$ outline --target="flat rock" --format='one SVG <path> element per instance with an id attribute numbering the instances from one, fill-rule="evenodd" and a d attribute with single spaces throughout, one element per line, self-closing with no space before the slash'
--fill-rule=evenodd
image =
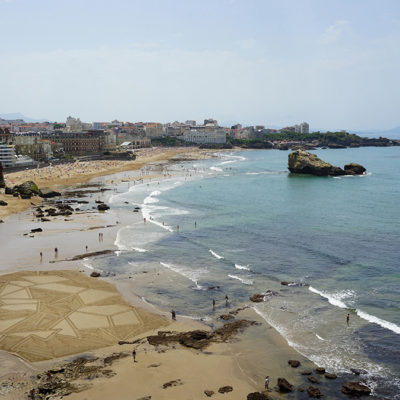
<path id="1" fill-rule="evenodd" d="M 327 373 L 324 375 L 326 379 L 328 379 L 332 380 L 337 378 L 337 375 L 335 374 Z"/>
<path id="2" fill-rule="evenodd" d="M 205 395 L 208 397 L 209 397 L 213 396 L 215 392 L 211 390 L 204 390 Z"/>
<path id="3" fill-rule="evenodd" d="M 303 372 L 302 370 L 301 375 L 307 375 L 305 376 L 309 375 L 312 375 L 312 371 L 308 370 L 304 371 Z"/>
<path id="4" fill-rule="evenodd" d="M 224 393 L 232 392 L 233 391 L 233 387 L 231 386 L 224 386 L 220 388 L 219 387 L 218 392 L 223 394 Z"/>
<path id="5" fill-rule="evenodd" d="M 320 382 L 318 379 L 313 376 L 310 376 L 306 379 L 308 379 L 308 381 L 315 384 L 319 384 Z"/>
<path id="6" fill-rule="evenodd" d="M 166 389 L 174 386 L 178 386 L 183 384 L 180 379 L 176 379 L 178 380 L 172 380 L 163 384 L 163 389 Z"/>
<path id="7" fill-rule="evenodd" d="M 46 187 L 45 188 L 41 188 L 39 191 L 39 196 L 43 198 L 51 198 L 59 196 L 61 196 L 61 193 L 54 190 L 50 188 Z"/>
<path id="8" fill-rule="evenodd" d="M 370 395 L 372 390 L 368 387 L 364 385 L 359 382 L 352 382 L 348 381 L 343 384 L 343 385 L 341 389 L 341 392 L 347 395 L 350 395 L 358 397 L 365 395 Z"/>

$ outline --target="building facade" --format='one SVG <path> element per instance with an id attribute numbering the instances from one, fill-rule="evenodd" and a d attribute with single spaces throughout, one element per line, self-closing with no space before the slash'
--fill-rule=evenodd
<path id="1" fill-rule="evenodd" d="M 184 141 L 199 144 L 222 144 L 226 143 L 226 132 L 217 130 L 213 131 L 205 131 L 191 130 L 184 133 L 182 137 Z"/>

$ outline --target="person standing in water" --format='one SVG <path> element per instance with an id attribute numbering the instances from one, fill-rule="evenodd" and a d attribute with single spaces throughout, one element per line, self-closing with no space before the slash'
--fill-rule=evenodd
<path id="1" fill-rule="evenodd" d="M 349 325 L 349 323 L 350 315 L 348 314 L 347 313 L 346 320 L 347 325 Z"/>
<path id="2" fill-rule="evenodd" d="M 265 390 L 268 391 L 269 384 L 270 380 L 268 375 L 265 379 Z"/>

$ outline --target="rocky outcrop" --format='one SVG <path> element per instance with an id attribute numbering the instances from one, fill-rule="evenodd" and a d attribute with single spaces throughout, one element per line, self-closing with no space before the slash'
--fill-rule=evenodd
<path id="1" fill-rule="evenodd" d="M 5 183 L 3 171 L 3 167 L 1 161 L 0 164 L 0 188 L 5 188 Z"/>
<path id="2" fill-rule="evenodd" d="M 61 196 L 61 193 L 58 192 L 51 189 L 51 188 L 46 187 L 39 190 L 39 196 L 43 198 L 52 198 L 57 196 Z"/>
<path id="3" fill-rule="evenodd" d="M 288 393 L 293 391 L 294 387 L 294 386 L 289 383 L 285 378 L 278 378 L 277 385 L 280 393 Z"/>
<path id="4" fill-rule="evenodd" d="M 349 381 L 344 383 L 341 389 L 342 393 L 347 394 L 345 395 L 350 395 L 354 396 L 359 397 L 363 395 L 370 395 L 371 391 L 371 389 L 364 385 L 359 383 L 360 382 L 351 382 Z"/>
<path id="5" fill-rule="evenodd" d="M 166 345 L 173 343 L 178 343 L 186 347 L 200 350 L 212 343 L 220 343 L 227 342 L 234 336 L 246 328 L 253 325 L 259 325 L 259 322 L 244 320 L 238 320 L 231 323 L 225 323 L 222 327 L 210 332 L 199 330 L 185 332 L 181 332 L 159 331 L 157 335 L 148 336 L 147 340 L 152 346 Z"/>
<path id="6" fill-rule="evenodd" d="M 358 164 L 346 164 L 347 170 L 330 164 L 320 159 L 316 155 L 303 150 L 297 150 L 289 154 L 288 159 L 288 168 L 291 173 L 308 174 L 319 176 L 330 176 L 353 175 L 361 174 L 365 172 L 365 168 Z"/>

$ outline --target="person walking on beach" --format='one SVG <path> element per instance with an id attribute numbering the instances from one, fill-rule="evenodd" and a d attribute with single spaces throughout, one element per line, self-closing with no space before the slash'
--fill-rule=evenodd
<path id="1" fill-rule="evenodd" d="M 176 320 L 176 313 L 173 309 L 171 312 L 172 320 Z"/>
<path id="2" fill-rule="evenodd" d="M 136 352 L 135 348 L 132 352 L 132 354 L 134 362 L 136 362 Z"/>
<path id="3" fill-rule="evenodd" d="M 40 260 L 42 263 L 42 259 L 43 257 L 42 252 L 40 252 Z"/>
<path id="4" fill-rule="evenodd" d="M 349 323 L 350 315 L 348 314 L 347 313 L 346 320 L 347 325 L 349 325 Z"/>
<path id="5" fill-rule="evenodd" d="M 58 249 L 57 246 L 54 250 L 55 254 L 55 258 L 59 257 L 58 256 Z"/>
<path id="6" fill-rule="evenodd" d="M 227 295 L 226 294 L 225 299 L 226 306 L 228 306 L 229 299 Z"/>
<path id="7" fill-rule="evenodd" d="M 213 310 L 215 310 L 215 307 L 216 303 L 215 299 L 212 300 Z"/>
<path id="8" fill-rule="evenodd" d="M 265 380 L 265 390 L 268 391 L 270 379 L 268 375 Z"/>

